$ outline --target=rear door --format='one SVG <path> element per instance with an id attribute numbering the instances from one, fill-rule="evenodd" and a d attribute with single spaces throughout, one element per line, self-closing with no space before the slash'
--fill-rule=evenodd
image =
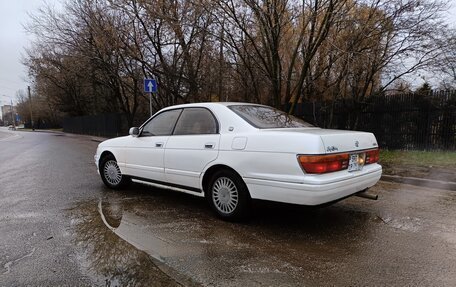
<path id="1" fill-rule="evenodd" d="M 167 181 L 181 187 L 190 188 L 199 189 L 200 175 L 207 164 L 216 159 L 218 155 L 220 138 L 218 121 L 209 109 L 196 107 L 194 108 L 185 108 L 180 116 L 175 128 L 173 135 L 169 137 L 165 150 L 165 172 Z"/>

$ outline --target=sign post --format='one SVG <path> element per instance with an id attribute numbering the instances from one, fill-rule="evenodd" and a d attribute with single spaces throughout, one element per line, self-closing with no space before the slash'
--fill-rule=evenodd
<path id="1" fill-rule="evenodd" d="M 155 79 L 144 79 L 144 92 L 149 93 L 150 109 L 150 116 L 154 115 L 153 114 L 152 101 L 152 93 L 157 93 L 157 83 Z"/>

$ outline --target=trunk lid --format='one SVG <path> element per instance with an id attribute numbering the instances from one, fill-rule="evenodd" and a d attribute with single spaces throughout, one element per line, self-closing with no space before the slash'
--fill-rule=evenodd
<path id="1" fill-rule="evenodd" d="M 287 132 L 294 132 L 302 134 L 306 134 L 320 137 L 326 154 L 357 151 L 378 148 L 377 140 L 373 134 L 368 132 L 353 131 L 343 130 L 325 129 L 317 128 L 297 128 L 295 129 L 286 129 Z"/>
<path id="2" fill-rule="evenodd" d="M 321 137 L 326 153 L 336 153 L 354 151 L 378 148 L 378 145 L 375 137 L 372 133 L 366 132 L 352 131 L 342 130 L 320 129 L 309 129 L 304 132 L 311 134 L 318 135 Z"/>

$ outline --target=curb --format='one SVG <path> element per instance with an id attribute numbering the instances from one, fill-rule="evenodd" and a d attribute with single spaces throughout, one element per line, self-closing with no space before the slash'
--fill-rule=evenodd
<path id="1" fill-rule="evenodd" d="M 90 139 L 91 141 L 100 143 L 108 139 L 108 138 L 99 137 L 95 137 L 86 135 L 69 133 L 62 131 L 50 130 L 46 130 L 44 129 L 40 130 L 36 129 L 33 131 L 29 129 L 24 130 L 20 129 L 15 130 L 17 131 L 24 132 L 44 133 L 51 133 L 55 134 L 68 135 L 72 136 L 74 135 L 79 136 L 90 137 Z"/>
<path id="2" fill-rule="evenodd" d="M 444 181 L 427 179 L 411 177 L 403 177 L 395 175 L 382 175 L 381 180 L 391 182 L 401 183 L 413 185 L 418 186 L 422 186 L 429 187 L 437 189 L 441 189 L 445 190 L 456 191 L 456 182 L 448 182 Z"/>
<path id="3" fill-rule="evenodd" d="M 91 139 L 91 141 L 100 143 L 106 140 L 107 140 L 107 138 L 95 137 L 91 137 L 90 141 Z"/>

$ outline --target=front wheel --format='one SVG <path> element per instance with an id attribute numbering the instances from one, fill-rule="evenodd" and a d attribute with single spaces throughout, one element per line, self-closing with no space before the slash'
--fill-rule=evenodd
<path id="1" fill-rule="evenodd" d="M 236 221 L 244 219 L 247 215 L 250 203 L 250 197 L 246 186 L 241 177 L 233 171 L 227 170 L 221 170 L 214 174 L 208 186 L 207 195 L 209 203 L 218 216 L 225 220 Z"/>
<path id="2" fill-rule="evenodd" d="M 122 174 L 120 169 L 114 156 L 113 155 L 109 155 L 102 158 L 100 162 L 100 174 L 103 181 L 106 186 L 112 189 L 121 189 L 127 185 L 131 182 L 130 178 Z"/>

